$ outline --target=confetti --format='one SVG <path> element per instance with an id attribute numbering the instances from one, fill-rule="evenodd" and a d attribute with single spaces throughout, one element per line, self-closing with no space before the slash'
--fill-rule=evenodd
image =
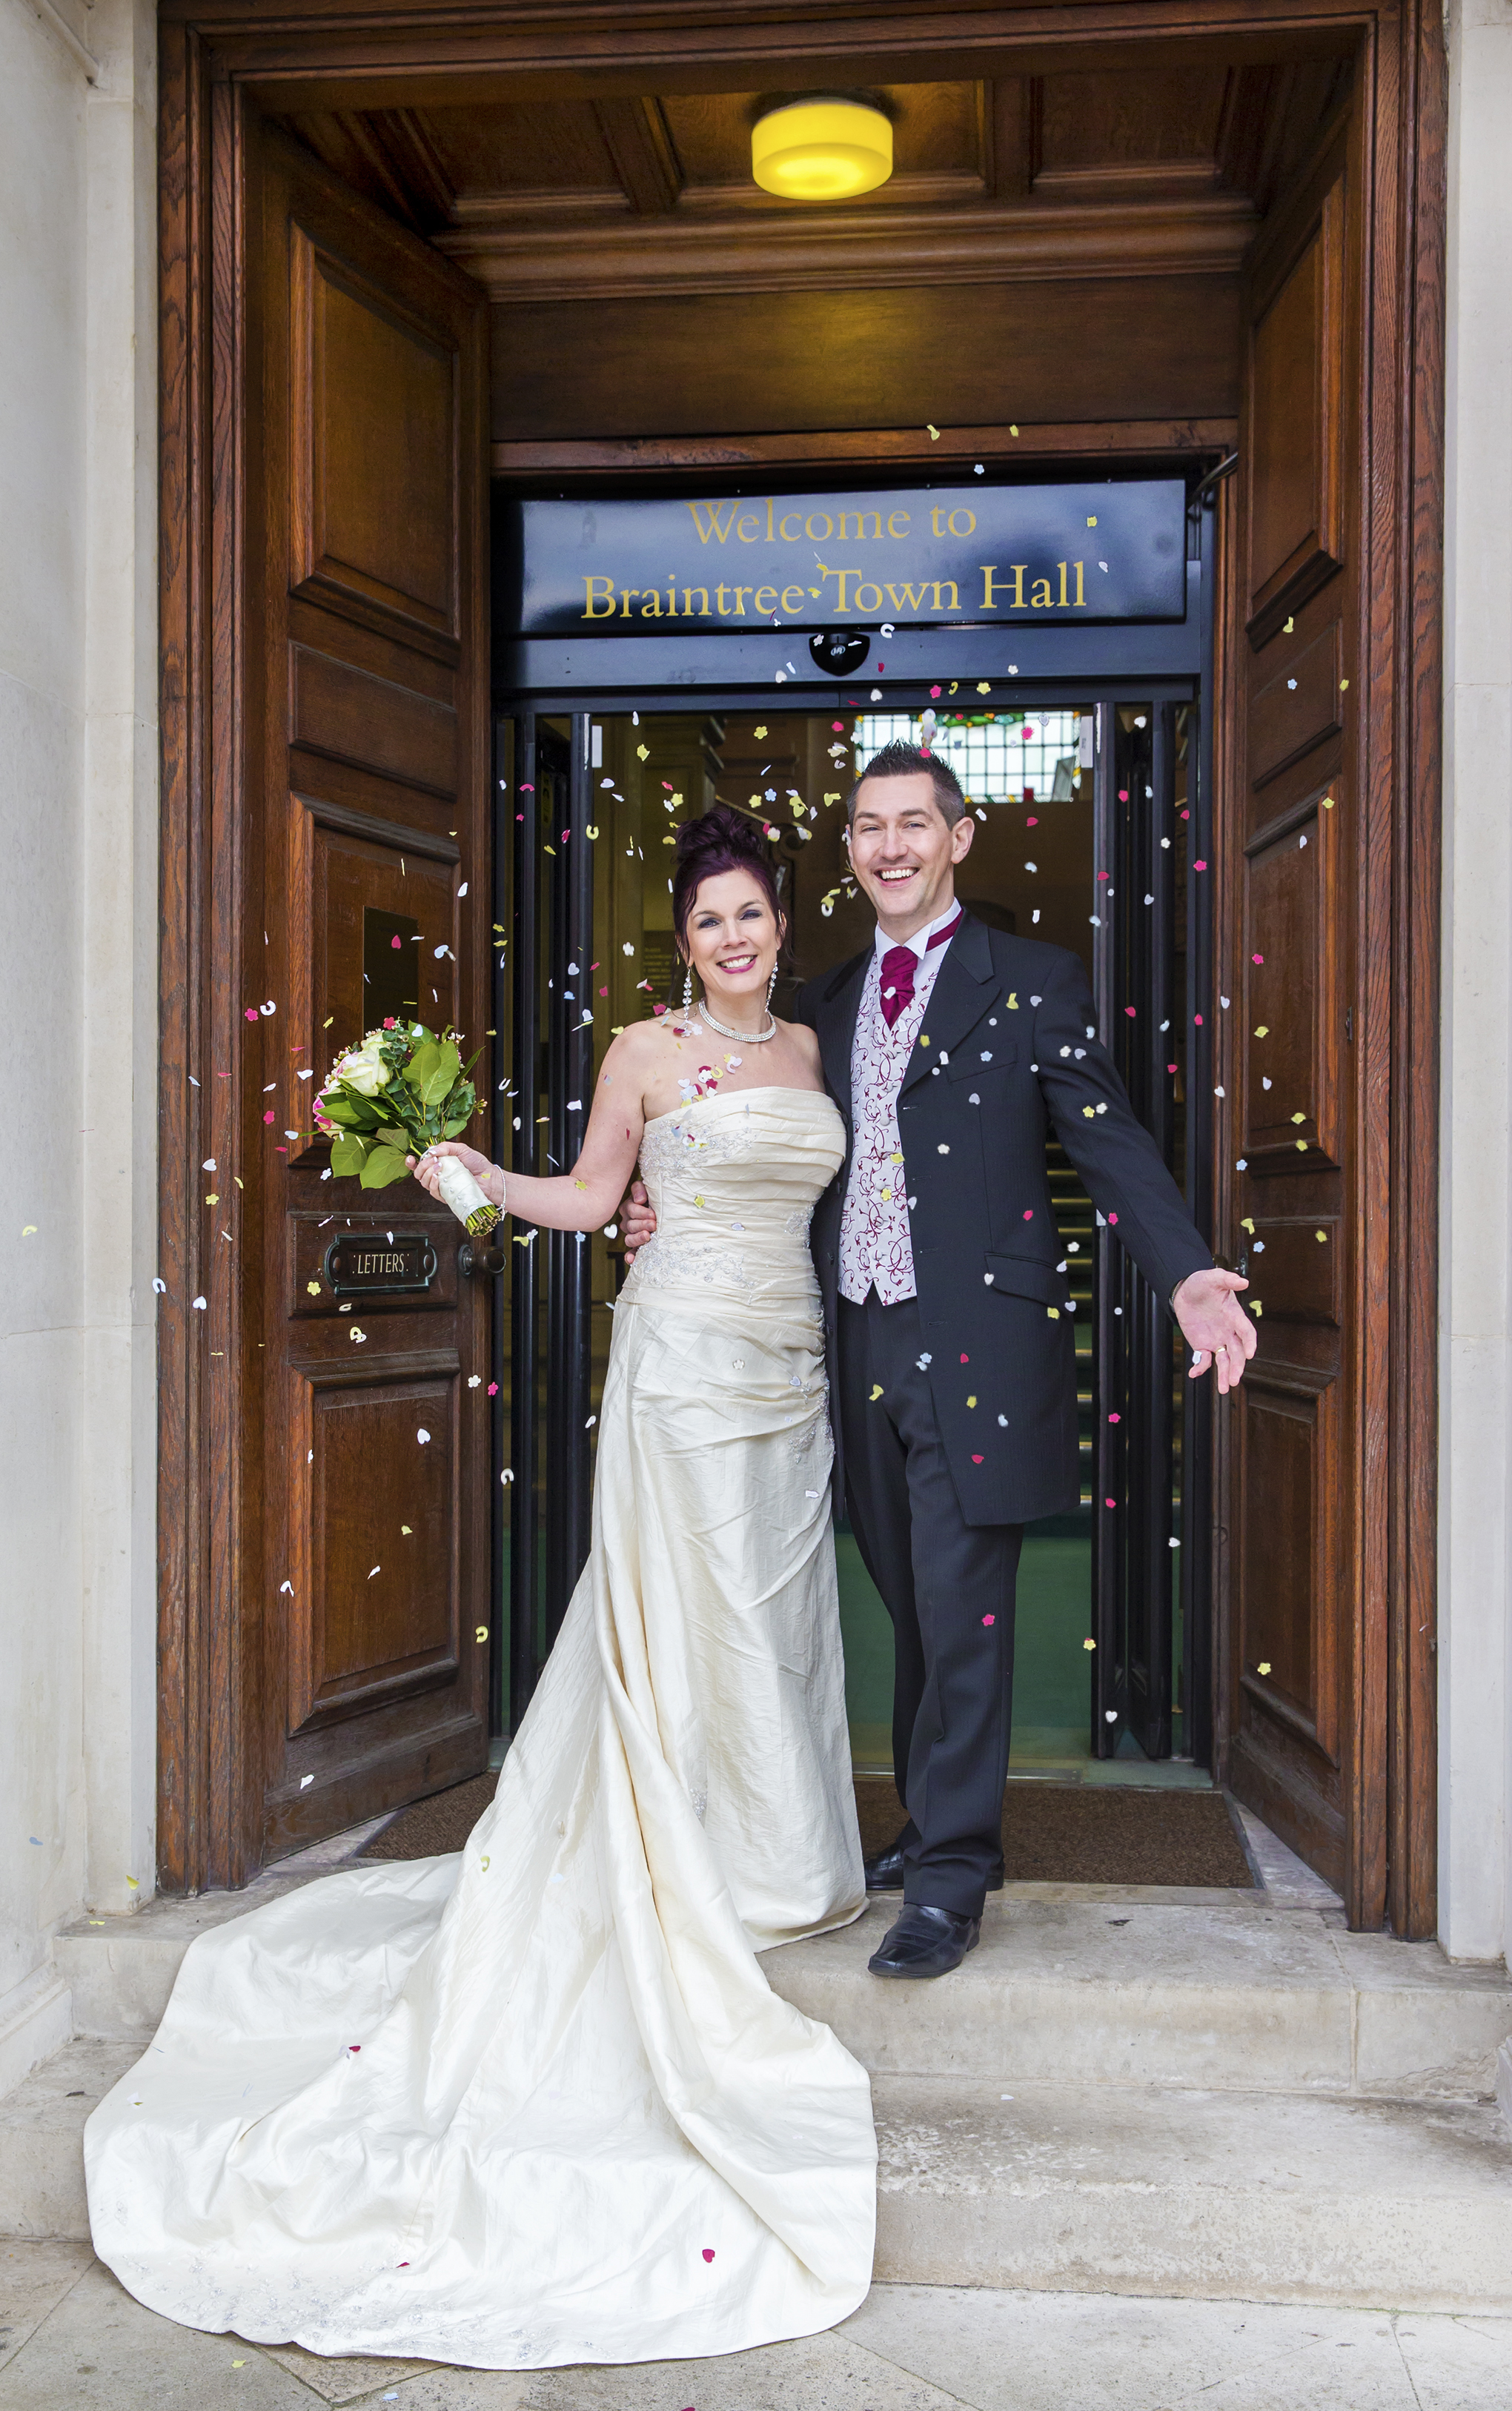
<path id="1" fill-rule="evenodd" d="M 702 2247 L 702 2257 L 706 2263 L 712 2263 L 715 2258 L 715 2250 L 711 2247 Z"/>
<path id="2" fill-rule="evenodd" d="M 475 1639 L 477 1644 L 484 1644 L 489 1639 L 489 1627 L 480 1625 L 476 1628 Z"/>
<path id="3" fill-rule="evenodd" d="M 1271 1661 L 1258 1661 L 1256 1672 L 1263 1676 L 1268 1676 L 1271 1671 Z"/>
<path id="4" fill-rule="evenodd" d="M 874 1384 L 870 1394 L 869 1402 L 875 1402 L 883 1394 L 883 1386 L 879 1384 Z"/>
<path id="5" fill-rule="evenodd" d="M 1082 1644 L 1084 1651 L 1091 1652 L 1095 1651 L 1096 1644 L 1094 1638 L 1089 1637 L 1084 1640 Z"/>
<path id="6" fill-rule="evenodd" d="M 983 1616 L 981 1620 L 984 1627 L 991 1628 L 995 1624 L 995 1615 L 988 1614 Z M 981 1462 L 981 1458 L 975 1458 L 974 1462 Z"/>
<path id="7" fill-rule="evenodd" d="M 927 431 L 932 441 L 939 441 L 940 431 L 933 425 L 927 423 Z M 712 2254 L 707 2254 L 706 2258 L 712 2258 Z"/>
<path id="8" fill-rule="evenodd" d="M 418 1427 L 417 1434 L 417 1438 L 419 1444 L 423 1445 L 429 1443 L 432 1436 L 429 1430 L 424 1427 Z"/>

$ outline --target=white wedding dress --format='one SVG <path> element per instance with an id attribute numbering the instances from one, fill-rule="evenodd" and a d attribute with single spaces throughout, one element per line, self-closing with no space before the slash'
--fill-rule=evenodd
<path id="1" fill-rule="evenodd" d="M 359 1866 L 297 1890 L 195 1940 L 154 2044 L 89 2119 L 85 2155 L 95 2247 L 140 2301 L 189 2326 L 336 2354 L 414 2356 L 496 2369 L 707 2356 L 818 2331 L 845 2316 L 868 2290 L 873 2244 L 875 2153 L 867 2076 L 832 2035 L 771 1992 L 756 1951 L 850 1921 L 865 1902 L 847 1741 L 829 1496 L 830 1452 L 808 1217 L 844 1156 L 840 1117 L 824 1095 L 759 1087 L 709 1097 L 649 1123 L 641 1162 L 660 1223 L 621 1295 L 601 1410 L 591 1556 L 494 1797 L 460 1855 Z"/>

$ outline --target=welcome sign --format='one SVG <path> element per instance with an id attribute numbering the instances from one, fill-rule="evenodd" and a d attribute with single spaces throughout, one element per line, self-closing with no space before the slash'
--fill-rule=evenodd
<path id="1" fill-rule="evenodd" d="M 933 488 L 863 492 L 514 503 L 506 514 L 507 632 L 533 636 L 903 624 L 1007 625 L 1182 619 L 1185 611 L 1185 489 L 1178 480 L 1065 486 Z"/>

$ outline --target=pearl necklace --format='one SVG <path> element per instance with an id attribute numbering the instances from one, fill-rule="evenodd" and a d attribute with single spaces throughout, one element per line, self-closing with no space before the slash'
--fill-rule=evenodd
<path id="1" fill-rule="evenodd" d="M 727 1025 L 715 1017 L 708 1007 L 706 1000 L 699 998 L 695 1009 L 710 1030 L 729 1039 L 750 1044 L 766 1044 L 776 1035 L 777 1023 L 769 1007 L 767 1014 L 770 1028 L 753 1033 Z"/>

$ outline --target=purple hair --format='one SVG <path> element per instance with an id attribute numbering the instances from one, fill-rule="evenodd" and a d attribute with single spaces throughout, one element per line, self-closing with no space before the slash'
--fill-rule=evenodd
<path id="1" fill-rule="evenodd" d="M 672 899 L 673 926 L 678 942 L 685 950 L 687 922 L 701 883 L 731 870 L 748 870 L 761 887 L 776 920 L 781 916 L 776 883 L 765 840 L 756 826 L 732 807 L 716 802 L 705 814 L 683 823 L 678 832 Z"/>

